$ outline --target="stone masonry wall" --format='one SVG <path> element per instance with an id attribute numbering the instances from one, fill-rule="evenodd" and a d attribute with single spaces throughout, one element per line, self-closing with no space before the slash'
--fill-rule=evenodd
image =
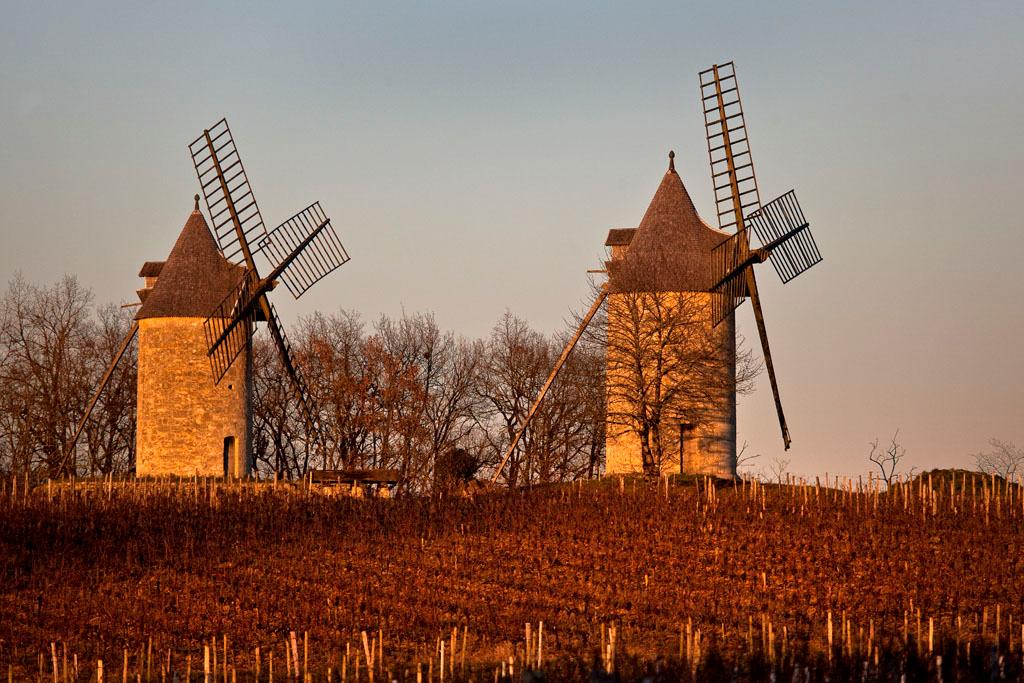
<path id="1" fill-rule="evenodd" d="M 235 437 L 234 462 L 230 476 L 247 476 L 250 470 L 249 400 L 251 393 L 251 359 L 247 353 L 240 354 L 219 384 L 213 382 L 202 318 L 147 318 L 140 321 L 139 335 L 136 475 L 141 476 L 177 475 L 224 476 L 225 437 Z"/>
<path id="2" fill-rule="evenodd" d="M 687 429 L 683 440 L 682 467 L 680 467 L 680 424 L 670 424 L 665 435 L 666 455 L 661 474 L 701 474 L 729 478 L 736 477 L 736 397 L 734 389 L 721 392 L 716 401 L 704 411 L 700 421 Z M 642 472 L 642 456 L 639 436 L 633 431 L 626 431 L 621 426 L 609 423 L 606 430 L 606 474 L 637 474 Z M 734 314 L 730 316 L 710 332 L 728 360 L 723 369 L 727 386 L 734 386 L 736 345 Z M 709 309 L 710 293 L 680 293 L 679 296 L 695 297 L 699 305 Z M 610 300 L 608 326 L 617 325 L 616 317 L 624 308 Z M 625 399 L 608 393 L 608 413 L 623 412 L 623 408 L 616 402 Z M 611 358 L 608 373 L 614 372 Z M 611 294 L 609 298 L 622 297 L 622 294 Z M 709 318 L 707 325 L 712 326 Z"/>

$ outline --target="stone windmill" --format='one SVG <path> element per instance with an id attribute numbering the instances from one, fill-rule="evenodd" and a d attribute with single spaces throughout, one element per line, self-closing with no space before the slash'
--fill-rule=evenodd
<path id="1" fill-rule="evenodd" d="M 734 67 L 731 63 L 716 65 L 699 74 L 707 142 L 719 227 L 713 228 L 701 219 L 675 167 L 671 152 L 668 169 L 638 227 L 610 230 L 605 243 L 611 254 L 605 271 L 609 277 L 559 358 L 508 449 L 492 481 L 498 477 L 563 364 L 601 306 L 608 304 L 608 387 L 613 385 L 623 366 L 639 363 L 645 381 L 662 370 L 640 352 L 627 363 L 614 356 L 622 349 L 611 342 L 618 336 L 655 335 L 654 323 L 646 319 L 656 307 L 686 305 L 703 334 L 695 335 L 713 346 L 711 369 L 703 374 L 665 372 L 657 377 L 658 391 L 672 391 L 681 382 L 708 383 L 705 391 L 688 391 L 686 396 L 701 396 L 680 407 L 686 418 L 679 418 L 659 435 L 665 453 L 654 466 L 661 474 L 678 473 L 732 477 L 736 475 L 736 340 L 734 310 L 745 298 L 750 297 L 786 449 L 791 441 L 782 406 L 753 267 L 769 259 L 785 283 L 822 260 L 807 223 L 792 190 L 767 204 L 761 205 Z M 637 432 L 610 422 L 606 431 L 606 473 L 652 473 Z M 644 400 L 645 385 L 633 398 L 607 391 L 607 414 L 629 414 L 634 407 L 622 403 Z M 753 232 L 761 246 L 752 246 L 749 233 Z M 659 305 L 643 305 L 655 299 Z M 628 299 L 632 306 L 619 305 Z"/>
<path id="2" fill-rule="evenodd" d="M 146 283 L 138 292 L 141 303 L 134 322 L 78 426 L 76 439 L 112 372 L 137 333 L 139 339 L 136 468 L 136 476 L 164 475 L 245 477 L 254 468 L 251 447 L 252 399 L 252 337 L 257 323 L 266 322 L 312 438 L 319 439 L 317 413 L 298 368 L 294 364 L 288 340 L 267 294 L 282 281 L 295 299 L 350 258 L 318 202 L 267 232 L 227 122 L 223 119 L 190 144 L 191 155 L 212 224 L 208 224 L 195 195 L 195 205 L 166 261 L 145 263 L 139 274 Z M 259 275 L 256 257 L 272 266 L 266 278 Z"/>

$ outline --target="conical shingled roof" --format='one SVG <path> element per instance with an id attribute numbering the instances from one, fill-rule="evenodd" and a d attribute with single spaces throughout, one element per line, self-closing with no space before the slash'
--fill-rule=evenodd
<path id="1" fill-rule="evenodd" d="M 623 257 L 609 263 L 609 279 L 611 291 L 689 292 L 708 291 L 713 283 L 711 250 L 729 236 L 707 225 L 699 216 L 688 193 L 674 168 L 671 164 L 658 188 Z"/>
<path id="2" fill-rule="evenodd" d="M 244 267 L 229 262 L 222 254 L 216 244 L 203 215 L 197 208 L 189 217 L 166 261 L 159 272 L 159 277 L 136 315 L 137 320 L 158 317 L 199 317 L 206 318 L 239 282 L 244 273 Z"/>

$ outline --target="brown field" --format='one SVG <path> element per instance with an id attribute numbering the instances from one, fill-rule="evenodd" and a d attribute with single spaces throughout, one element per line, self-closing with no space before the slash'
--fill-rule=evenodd
<path id="1" fill-rule="evenodd" d="M 96 680 L 97 659 L 104 661 L 106 680 L 202 679 L 204 645 L 217 641 L 217 680 L 267 680 L 272 655 L 275 679 L 287 680 L 285 641 L 295 631 L 300 668 L 314 680 L 392 680 L 440 680 L 439 639 L 445 638 L 447 679 L 490 681 L 512 656 L 517 681 L 525 661 L 540 671 L 522 680 L 622 679 L 747 678 L 787 677 L 888 679 L 902 671 L 912 679 L 941 667 L 947 678 L 998 674 L 1019 677 L 1024 621 L 1024 501 L 1018 489 L 987 480 L 926 488 L 924 479 L 888 493 L 801 486 L 675 484 L 607 481 L 598 483 L 462 497 L 365 500 L 327 497 L 295 487 L 224 483 L 124 484 L 12 490 L 9 482 L 0 498 L 0 666 L 18 680 Z M 384 640 L 368 671 L 362 631 L 371 647 L 380 633 Z M 531 652 L 526 660 L 525 624 L 531 624 Z M 538 656 L 535 635 L 542 620 L 544 636 Z M 455 662 L 451 661 L 452 629 L 457 629 Z"/>

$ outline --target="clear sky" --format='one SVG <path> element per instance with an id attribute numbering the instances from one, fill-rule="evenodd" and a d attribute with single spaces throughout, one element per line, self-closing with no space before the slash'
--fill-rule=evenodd
<path id="1" fill-rule="evenodd" d="M 1024 444 L 1024 278 L 1020 276 L 1024 140 L 1024 3 L 724 3 L 243 3 L 206 8 L 206 3 L 1 3 L 0 48 L 0 280 L 19 271 L 39 283 L 73 272 L 104 301 L 132 300 L 140 263 L 165 257 L 189 212 L 197 187 L 186 144 L 222 116 L 228 116 L 269 227 L 318 198 L 333 218 L 354 260 L 300 300 L 276 303 L 287 321 L 315 309 L 353 308 L 367 317 L 432 309 L 442 327 L 483 336 L 506 308 L 550 333 L 588 296 L 586 273 L 601 257 L 607 228 L 637 225 L 675 149 L 677 167 L 704 218 L 713 219 L 696 73 L 713 62 L 736 61 L 761 190 L 766 199 L 795 187 L 826 260 L 784 288 L 767 265 L 759 270 L 765 313 L 794 444 L 784 455 L 767 381 L 740 404 L 740 436 L 765 464 L 783 455 L 796 473 L 866 473 L 867 441 L 900 428 L 909 463 L 918 467 L 963 465 L 994 436 Z M 739 310 L 739 328 L 757 343 L 749 303 Z"/>

